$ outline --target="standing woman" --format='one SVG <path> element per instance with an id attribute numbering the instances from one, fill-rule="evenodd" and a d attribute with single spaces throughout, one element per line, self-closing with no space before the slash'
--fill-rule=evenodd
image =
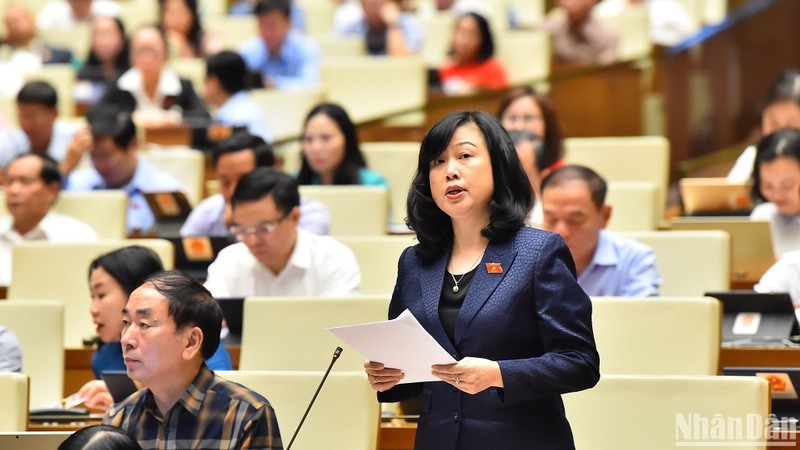
<path id="1" fill-rule="evenodd" d="M 366 362 L 365 371 L 381 402 L 394 402 L 422 395 L 420 417 L 415 446 L 417 450 L 450 448 L 467 449 L 506 448 L 575 448 L 560 394 L 591 388 L 599 380 L 599 358 L 593 338 L 590 300 L 576 282 L 574 264 L 567 247 L 559 235 L 523 226 L 532 205 L 531 188 L 509 136 L 495 118 L 483 112 L 453 112 L 430 129 L 421 146 L 418 167 L 408 198 L 408 224 L 417 234 L 419 245 L 406 249 L 400 258 L 398 277 L 388 313 L 392 319 L 408 308 L 424 327 L 459 363 L 432 367 L 432 374 L 443 381 L 397 385 L 403 377 L 401 370 L 385 367 L 379 362 Z"/>
<path id="2" fill-rule="evenodd" d="M 78 393 L 88 407 L 100 409 L 105 409 L 113 403 L 111 396 L 105 384 L 100 378 L 102 372 L 108 370 L 127 371 L 120 342 L 123 325 L 123 310 L 131 293 L 151 275 L 164 270 L 161 260 L 153 250 L 139 246 L 130 246 L 113 251 L 98 257 L 90 264 L 89 279 L 92 301 L 90 310 L 100 341 L 99 347 L 92 356 L 92 369 L 97 379 L 86 383 Z M 233 370 L 230 356 L 221 342 L 214 355 L 205 362 L 214 370 Z"/>
<path id="3" fill-rule="evenodd" d="M 479 89 L 502 89 L 508 87 L 508 80 L 505 68 L 501 62 L 494 57 L 494 41 L 488 21 L 482 15 L 472 12 L 460 16 L 457 20 L 453 34 L 450 53 L 450 58 L 439 70 L 439 75 L 444 92 L 451 94 L 467 94 Z"/>
<path id="4" fill-rule="evenodd" d="M 306 118 L 301 141 L 302 165 L 297 177 L 299 184 L 304 185 L 363 185 L 388 187 L 388 183 L 380 174 L 367 168 L 365 159 L 361 153 L 355 127 L 344 109 L 340 105 L 329 103 L 322 103 L 313 108 Z"/>
<path id="5" fill-rule="evenodd" d="M 522 130 L 530 131 L 543 140 L 544 150 L 544 158 L 543 163 L 549 172 L 565 165 L 563 158 L 564 151 L 563 146 L 563 135 L 556 111 L 549 97 L 528 87 L 523 87 L 510 93 L 501 103 L 497 116 L 502 122 L 503 126 L 507 131 Z"/>

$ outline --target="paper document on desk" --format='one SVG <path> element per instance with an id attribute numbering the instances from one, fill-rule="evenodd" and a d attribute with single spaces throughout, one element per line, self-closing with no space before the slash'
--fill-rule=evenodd
<path id="1" fill-rule="evenodd" d="M 431 366 L 435 364 L 452 364 L 457 362 L 420 324 L 410 311 L 407 309 L 396 318 L 392 320 L 329 328 L 327 329 L 343 340 L 367 359 L 371 361 L 381 362 L 388 368 L 397 368 L 402 370 L 405 376 L 398 384 L 441 380 L 431 375 Z"/>

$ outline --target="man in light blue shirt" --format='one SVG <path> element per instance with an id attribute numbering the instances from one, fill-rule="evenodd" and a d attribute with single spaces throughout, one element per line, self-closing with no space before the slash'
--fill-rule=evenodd
<path id="1" fill-rule="evenodd" d="M 212 154 L 216 177 L 220 184 L 219 193 L 203 200 L 192 211 L 180 231 L 181 236 L 229 236 L 230 214 L 230 201 L 239 180 L 248 173 L 259 167 L 272 167 L 275 161 L 271 146 L 258 137 L 242 132 L 237 132 L 232 136 L 220 142 Z M 320 202 L 310 199 L 301 199 L 299 227 L 317 235 L 327 235 L 330 229 L 331 217 L 326 207 Z"/>
<path id="2" fill-rule="evenodd" d="M 180 183 L 173 176 L 158 170 L 136 155 L 136 129 L 129 113 L 109 107 L 97 107 L 88 114 L 93 143 L 90 152 L 93 167 L 75 171 L 69 176 L 67 191 L 86 191 L 104 189 L 117 189 L 125 191 L 128 195 L 127 224 L 128 234 L 137 231 L 146 232 L 155 224 L 155 218 L 143 194 L 145 192 L 171 192 L 184 190 Z"/>
<path id="3" fill-rule="evenodd" d="M 0 324 L 0 372 L 21 372 L 22 366 L 22 354 L 19 340 L 13 331 Z"/>
<path id="4" fill-rule="evenodd" d="M 290 4 L 289 0 L 260 0 L 255 9 L 260 36 L 244 43 L 239 50 L 249 70 L 262 75 L 265 86 L 279 89 L 292 88 L 312 87 L 319 84 L 320 70 L 320 54 L 318 46 L 313 40 L 291 29 Z"/>
<path id="5" fill-rule="evenodd" d="M 245 89 L 246 68 L 243 59 L 237 53 L 230 51 L 223 51 L 208 58 L 205 82 L 205 91 L 204 95 L 207 102 L 218 108 L 215 117 L 216 122 L 231 126 L 244 126 L 250 134 L 258 136 L 267 142 L 272 142 L 272 134 L 269 130 L 265 119 L 260 108 L 253 101 Z"/>
<path id="6" fill-rule="evenodd" d="M 360 8 L 354 4 L 342 4 L 334 17 L 333 32 L 335 36 L 363 36 L 368 54 L 375 56 L 400 56 L 418 53 L 422 47 L 424 35 L 424 29 L 422 23 L 415 14 L 400 11 L 398 4 L 391 0 L 360 0 Z"/>
<path id="7" fill-rule="evenodd" d="M 604 230 L 611 214 L 611 206 L 604 203 L 608 184 L 596 173 L 587 167 L 569 165 L 552 172 L 542 182 L 541 188 L 543 208 L 543 228 L 561 235 L 569 247 L 575 262 L 578 283 L 589 296 L 626 296 L 633 297 L 658 296 L 662 280 L 656 266 L 656 257 L 652 249 L 635 240 Z"/>
<path id="8" fill-rule="evenodd" d="M 40 81 L 26 83 L 16 96 L 17 115 L 20 128 L 6 131 L 0 137 L 0 168 L 6 167 L 17 156 L 30 152 L 48 156 L 59 163 L 59 168 L 63 174 L 68 174 L 80 160 L 91 144 L 89 133 L 82 127 L 72 125 L 58 119 L 57 92 L 50 84 Z"/>

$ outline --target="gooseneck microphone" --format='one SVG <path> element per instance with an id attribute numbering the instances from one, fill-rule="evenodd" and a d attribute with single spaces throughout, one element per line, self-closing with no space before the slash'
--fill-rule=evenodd
<path id="1" fill-rule="evenodd" d="M 295 439 L 307 416 L 316 399 L 334 364 L 340 356 L 343 350 L 341 347 L 337 347 L 335 350 L 330 363 L 327 369 L 324 374 L 322 379 L 307 408 L 291 439 L 285 450 L 290 450 Z"/>

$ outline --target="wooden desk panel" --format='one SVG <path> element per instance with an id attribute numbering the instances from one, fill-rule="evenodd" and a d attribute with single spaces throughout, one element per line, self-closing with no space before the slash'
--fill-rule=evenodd
<path id="1" fill-rule="evenodd" d="M 720 352 L 720 358 L 719 365 L 721 374 L 721 368 L 726 367 L 800 367 L 800 349 L 794 348 L 722 348 Z"/>

